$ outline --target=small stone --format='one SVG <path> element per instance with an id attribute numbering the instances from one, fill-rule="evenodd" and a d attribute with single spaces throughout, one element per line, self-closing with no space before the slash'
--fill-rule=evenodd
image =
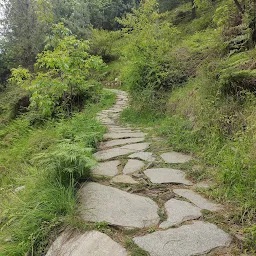
<path id="1" fill-rule="evenodd" d="M 138 184 L 138 182 L 136 181 L 131 177 L 127 175 L 117 175 L 119 176 L 115 176 L 111 181 L 115 183 L 119 183 L 130 184 Z"/>
<path id="2" fill-rule="evenodd" d="M 117 139 L 132 138 L 144 138 L 146 134 L 141 132 L 136 132 L 138 133 L 108 133 L 104 135 L 104 139 Z"/>
<path id="3" fill-rule="evenodd" d="M 97 231 L 91 231 L 83 234 L 78 233 L 74 234 L 67 232 L 62 233 L 55 241 L 50 248 L 46 255 L 47 256 L 83 256 L 87 255 L 94 256 L 127 256 L 126 250 L 120 245 L 114 241 L 109 237 L 107 235 Z"/>
<path id="4" fill-rule="evenodd" d="M 211 202 L 201 196 L 193 191 L 186 189 L 174 189 L 173 192 L 178 195 L 187 199 L 200 208 L 203 209 L 211 211 L 217 211 L 222 209 L 222 206 Z"/>
<path id="5" fill-rule="evenodd" d="M 118 174 L 118 166 L 121 164 L 119 160 L 115 160 L 113 161 L 105 162 L 101 163 L 97 163 L 99 164 L 94 168 L 92 170 L 92 174 L 95 176 L 103 176 L 112 177 Z"/>
<path id="6" fill-rule="evenodd" d="M 194 187 L 207 189 L 210 188 L 213 184 L 213 183 L 205 181 L 201 181 L 203 182 L 200 182 L 194 185 L 196 186 Z"/>
<path id="7" fill-rule="evenodd" d="M 167 220 L 162 223 L 161 222 L 160 228 L 168 228 L 174 225 L 177 225 L 185 221 L 196 219 L 197 219 L 202 216 L 201 212 L 201 208 L 196 207 L 191 204 L 187 202 L 174 199 L 172 199 L 165 203 L 165 208 L 168 216 Z"/>
<path id="8" fill-rule="evenodd" d="M 195 221 L 192 225 L 185 225 L 178 228 L 174 228 L 163 231 L 159 231 L 143 236 L 139 237 L 135 237 L 133 240 L 137 245 L 146 251 L 152 256 L 185 256 L 204 255 L 211 251 L 211 250 L 224 247 L 228 247 L 231 243 L 231 239 L 229 235 L 217 227 L 216 225 L 199 221 Z"/>
<path id="9" fill-rule="evenodd" d="M 193 158 L 191 156 L 176 152 L 167 152 L 169 153 L 165 153 L 161 155 L 161 159 L 162 157 L 163 159 L 166 163 L 184 163 L 189 161 Z"/>
<path id="10" fill-rule="evenodd" d="M 182 171 L 174 169 L 166 168 L 157 168 L 153 169 L 146 169 L 148 170 L 144 171 L 145 175 L 149 178 L 152 183 L 159 184 L 168 183 L 179 184 L 192 185 L 192 183 L 188 180 L 185 177 L 185 173 Z"/>
<path id="11" fill-rule="evenodd" d="M 103 149 L 105 148 L 108 148 L 116 146 L 128 144 L 141 142 L 144 141 L 144 138 L 131 138 L 127 139 L 123 139 L 117 140 L 113 140 L 102 143 L 103 144 L 99 147 Z"/>
<path id="12" fill-rule="evenodd" d="M 128 193 L 119 189 L 95 183 L 90 182 L 85 184 L 79 191 L 80 206 L 79 210 L 82 218 L 86 221 L 93 222 L 102 222 L 104 221 L 113 225 L 131 228 L 141 228 L 153 226 L 158 224 L 159 220 L 158 211 L 158 207 L 156 203 L 149 198 L 141 196 Z"/>
<path id="13" fill-rule="evenodd" d="M 154 162 L 155 160 L 155 156 L 154 158 L 153 153 L 149 152 L 137 152 L 139 153 L 135 153 L 129 156 L 129 158 L 136 158 L 149 162 Z"/>
<path id="14" fill-rule="evenodd" d="M 142 161 L 134 159 L 129 159 L 123 170 L 123 171 L 124 174 L 128 174 L 136 172 L 142 169 L 145 165 L 146 164 Z"/>
<path id="15" fill-rule="evenodd" d="M 173 198 L 175 197 L 173 196 L 175 196 L 173 192 L 168 192 L 166 193 L 160 194 L 160 196 L 159 196 L 163 201 L 167 201 Z"/>
<path id="16" fill-rule="evenodd" d="M 19 186 L 21 187 L 17 187 L 14 191 L 15 192 L 19 192 L 25 189 L 25 186 Z"/>

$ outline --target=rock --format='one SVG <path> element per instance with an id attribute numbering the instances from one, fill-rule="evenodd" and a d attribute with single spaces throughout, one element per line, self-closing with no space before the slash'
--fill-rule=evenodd
<path id="1" fill-rule="evenodd" d="M 120 148 L 128 149 L 132 149 L 136 151 L 143 151 L 148 149 L 150 145 L 149 143 L 134 143 L 136 144 L 131 144 L 123 146 Z"/>
<path id="2" fill-rule="evenodd" d="M 97 161 L 103 161 L 111 159 L 116 157 L 121 156 L 135 152 L 137 150 L 132 149 L 116 148 L 111 148 L 113 149 L 108 149 L 100 151 L 94 154 L 94 158 L 95 157 Z"/>
<path id="3" fill-rule="evenodd" d="M 201 181 L 203 182 L 200 182 L 194 185 L 196 186 L 194 187 L 207 189 L 209 188 L 214 185 L 213 184 L 213 183 L 205 181 Z"/>
<path id="4" fill-rule="evenodd" d="M 137 143 L 133 144 L 127 145 L 121 147 L 113 148 L 100 151 L 94 154 L 95 157 L 97 161 L 107 160 L 120 156 L 135 152 L 143 150 L 146 150 L 149 146 L 149 144 L 147 143 Z"/>
<path id="5" fill-rule="evenodd" d="M 185 225 L 178 228 L 174 228 L 164 231 L 160 231 L 140 237 L 135 237 L 133 240 L 136 244 L 146 251 L 152 256 L 185 256 L 204 255 L 214 249 L 222 247 L 226 247 L 230 245 L 231 241 L 230 236 L 213 224 L 197 221 L 190 225 Z"/>
<path id="6" fill-rule="evenodd" d="M 19 192 L 25 189 L 25 186 L 22 186 L 15 188 L 14 192 Z"/>
<path id="7" fill-rule="evenodd" d="M 115 176 L 111 181 L 115 183 L 119 183 L 130 184 L 138 184 L 138 182 L 136 181 L 131 177 L 127 175 L 117 175 L 119 176 Z"/>
<path id="8" fill-rule="evenodd" d="M 145 163 L 139 160 L 133 159 L 129 159 L 123 170 L 123 171 L 124 174 L 128 174 L 136 172 L 142 169 L 145 165 Z"/>
<path id="9" fill-rule="evenodd" d="M 128 144 L 141 142 L 144 141 L 144 138 L 130 138 L 126 139 L 113 140 L 105 142 L 101 145 L 101 148 L 106 148 L 122 145 Z"/>
<path id="10" fill-rule="evenodd" d="M 141 228 L 153 226 L 158 224 L 159 220 L 158 211 L 158 207 L 156 203 L 152 200 L 148 198 L 128 193 L 119 189 L 102 185 L 97 183 L 88 183 L 83 186 L 79 192 L 80 204 L 80 213 L 82 217 L 85 221 L 94 222 L 102 222 L 104 221 L 113 225 L 132 228 Z"/>
<path id="11" fill-rule="evenodd" d="M 193 191 L 186 189 L 174 189 L 173 192 L 178 195 L 187 199 L 200 208 L 203 209 L 211 211 L 217 211 L 222 209 L 222 206 L 211 202 L 201 196 Z"/>
<path id="12" fill-rule="evenodd" d="M 129 158 L 137 158 L 148 162 L 152 162 L 155 161 L 155 156 L 154 158 L 153 153 L 149 152 L 137 152 L 139 153 L 135 153 L 129 156 Z"/>
<path id="13" fill-rule="evenodd" d="M 71 234 L 67 232 L 62 233 L 55 241 L 50 248 L 46 256 L 86 256 L 84 255 L 93 256 L 127 256 L 126 250 L 113 240 L 105 234 L 101 233 L 97 231 L 92 231 L 82 234 L 77 233 L 75 234 Z"/>
<path id="14" fill-rule="evenodd" d="M 162 223 L 161 222 L 160 228 L 168 228 L 174 225 L 177 225 L 185 221 L 196 219 L 197 219 L 202 216 L 201 212 L 201 208 L 196 207 L 191 204 L 187 202 L 174 199 L 172 199 L 165 203 L 165 208 L 168 216 L 167 220 Z"/>
<path id="15" fill-rule="evenodd" d="M 174 152 L 167 152 L 169 153 L 165 153 L 161 155 L 161 158 L 167 163 L 184 163 L 189 161 L 193 158 L 191 156 L 180 153 Z"/>
<path id="16" fill-rule="evenodd" d="M 118 166 L 121 164 L 119 160 L 114 160 L 116 161 L 112 161 L 100 163 L 94 168 L 92 170 L 92 174 L 95 176 L 105 176 L 112 177 L 118 174 Z"/>
<path id="17" fill-rule="evenodd" d="M 146 134 L 141 132 L 136 132 L 138 133 L 108 133 L 104 135 L 104 139 L 117 139 L 132 138 L 144 138 Z"/>
<path id="18" fill-rule="evenodd" d="M 149 178 L 151 182 L 156 184 L 169 183 L 179 184 L 192 185 L 192 183 L 188 180 L 185 177 L 185 173 L 182 171 L 174 169 L 166 168 L 157 168 L 153 169 L 146 169 L 148 170 L 144 171 L 145 175 Z"/>

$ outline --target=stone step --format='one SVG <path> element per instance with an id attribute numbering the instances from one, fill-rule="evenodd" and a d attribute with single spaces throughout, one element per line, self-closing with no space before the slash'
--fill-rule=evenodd
<path id="1" fill-rule="evenodd" d="M 109 237 L 107 235 L 97 231 L 84 232 L 86 233 L 81 234 L 77 232 L 73 233 L 69 232 L 63 232 L 55 241 L 50 248 L 46 255 L 47 256 L 86 256 L 84 255 L 93 256 L 127 256 L 126 250 L 120 245 L 114 241 Z"/>
<path id="2" fill-rule="evenodd" d="M 143 236 L 133 238 L 134 242 L 140 247 L 146 251 L 152 256 L 185 256 L 204 255 L 214 249 L 219 248 L 226 247 L 230 245 L 231 241 L 231 237 L 223 231 L 216 226 L 216 225 L 199 221 L 195 221 L 193 224 L 187 225 L 182 226 L 178 228 L 169 229 L 165 231 L 159 231 Z"/>
<path id="3" fill-rule="evenodd" d="M 110 224 L 124 227 L 135 228 L 141 228 L 153 226 L 158 224 L 159 220 L 158 211 L 158 207 L 156 203 L 149 198 L 144 197 L 128 193 L 119 189 L 91 182 L 86 184 L 80 189 L 79 194 L 79 198 L 80 204 L 79 211 L 81 216 L 85 221 L 94 222 L 102 222 L 104 221 Z"/>

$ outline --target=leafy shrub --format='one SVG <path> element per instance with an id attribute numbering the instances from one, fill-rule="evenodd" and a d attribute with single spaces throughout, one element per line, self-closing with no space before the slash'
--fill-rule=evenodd
<path id="1" fill-rule="evenodd" d="M 35 159 L 36 160 L 47 169 L 50 173 L 54 175 L 57 180 L 63 185 L 68 186 L 78 182 L 84 181 L 90 177 L 90 168 L 96 164 L 95 160 L 93 160 L 91 154 L 93 149 L 89 148 L 86 148 L 81 145 L 77 143 L 75 144 L 71 143 L 67 140 L 61 143 L 57 144 L 57 146 L 51 151 L 47 153 L 42 153 L 38 155 Z"/>
<path id="2" fill-rule="evenodd" d="M 174 57 L 170 56 L 169 49 L 174 42 L 177 34 L 179 33 L 176 28 L 169 23 L 163 20 L 163 16 L 159 13 L 156 0 L 147 0 L 149 1 L 142 2 L 138 10 L 133 10 L 133 14 L 127 14 L 125 18 L 119 20 L 120 24 L 124 25 L 123 34 L 127 40 L 127 44 L 124 48 L 123 54 L 126 66 L 123 70 L 122 75 L 125 84 L 129 86 L 132 96 L 137 96 L 142 93 L 141 98 L 148 94 L 144 101 L 146 104 L 146 99 L 150 100 L 158 98 L 158 90 L 163 92 L 168 90 L 184 80 L 184 75 L 176 62 Z"/>
<path id="3" fill-rule="evenodd" d="M 42 53 L 38 54 L 35 69 L 39 71 L 35 74 L 31 74 L 28 70 L 21 67 L 17 69 L 12 69 L 12 76 L 10 81 L 15 82 L 20 86 L 26 89 L 31 93 L 30 102 L 30 107 L 39 111 L 44 116 L 50 116 L 55 112 L 59 113 L 63 111 L 68 113 L 73 111 L 73 103 L 75 96 L 80 94 L 82 88 L 89 85 L 85 82 L 92 77 L 92 72 L 101 68 L 103 64 L 101 57 L 92 56 L 88 53 L 89 49 L 88 42 L 76 39 L 76 37 L 71 35 L 71 33 L 61 22 L 53 27 L 52 33 L 53 35 L 48 38 L 48 43 Z"/>
<path id="4" fill-rule="evenodd" d="M 120 40 L 121 35 L 120 31 L 109 31 L 101 29 L 93 29 L 92 32 L 90 52 L 93 55 L 101 56 L 106 63 L 116 60 L 119 58 L 119 54 L 115 49 L 115 45 L 118 40 Z"/>
<path id="5" fill-rule="evenodd" d="M 237 70 L 239 71 L 230 72 L 222 74 L 220 78 L 220 91 L 226 96 L 230 95 L 235 97 L 237 99 L 241 99 L 242 94 L 244 94 L 247 92 L 256 93 L 256 74 L 255 70 Z"/>

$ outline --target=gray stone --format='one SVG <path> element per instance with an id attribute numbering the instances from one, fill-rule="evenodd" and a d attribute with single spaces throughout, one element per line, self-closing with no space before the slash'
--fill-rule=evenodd
<path id="1" fill-rule="evenodd" d="M 116 157 L 125 155 L 131 153 L 135 152 L 137 150 L 132 149 L 116 148 L 111 148 L 113 149 L 108 149 L 100 151 L 94 154 L 94 158 L 95 157 L 97 161 L 102 161 L 111 159 Z"/>
<path id="2" fill-rule="evenodd" d="M 104 221 L 113 225 L 132 228 L 140 228 L 152 226 L 158 224 L 159 220 L 158 211 L 158 207 L 156 203 L 149 198 L 144 197 L 128 193 L 119 189 L 102 185 L 97 183 L 86 183 L 79 192 L 80 204 L 80 213 L 82 217 L 85 221 L 94 222 L 100 222 Z"/>
<path id="3" fill-rule="evenodd" d="M 187 202 L 174 199 L 172 199 L 165 203 L 165 208 L 168 216 L 167 220 L 162 223 L 161 222 L 160 228 L 168 228 L 174 225 L 177 225 L 185 221 L 196 219 L 197 219 L 202 216 L 201 212 L 201 208 L 196 207 L 191 204 Z"/>
<path id="4" fill-rule="evenodd" d="M 146 169 L 148 170 L 144 171 L 145 175 L 149 178 L 152 183 L 160 184 L 165 183 L 183 184 L 188 185 L 192 185 L 192 183 L 188 180 L 185 177 L 185 173 L 182 171 L 174 169 L 166 168 L 156 168 L 154 169 Z"/>
<path id="5" fill-rule="evenodd" d="M 121 164 L 119 160 L 114 160 L 116 161 L 111 161 L 107 162 L 99 163 L 98 164 L 95 168 L 92 169 L 92 174 L 95 176 L 105 176 L 112 177 L 118 174 L 118 166 Z"/>
<path id="6" fill-rule="evenodd" d="M 127 253 L 125 249 L 105 234 L 101 233 L 97 231 L 91 231 L 83 234 L 76 233 L 74 234 L 67 232 L 62 233 L 55 241 L 50 248 L 46 256 L 94 256 L 127 256 Z"/>
<path id="7" fill-rule="evenodd" d="M 149 147 L 149 143 L 134 143 L 136 144 L 131 144 L 120 147 L 103 150 L 98 152 L 94 154 L 95 158 L 99 161 L 106 160 L 114 158 L 118 156 L 127 155 L 125 154 L 133 153 L 138 151 L 145 150 Z"/>
<path id="8" fill-rule="evenodd" d="M 104 135 L 104 139 L 115 139 L 130 138 L 144 138 L 146 134 L 141 132 L 136 132 L 138 133 L 108 133 Z"/>
<path id="9" fill-rule="evenodd" d="M 211 211 L 217 211 L 222 209 L 222 206 L 211 202 L 193 191 L 186 189 L 174 189 L 173 192 L 178 195 L 187 199 L 197 206 L 202 209 L 205 209 Z"/>
<path id="10" fill-rule="evenodd" d="M 25 189 L 25 186 L 22 186 L 15 188 L 14 192 L 19 192 Z"/>
<path id="11" fill-rule="evenodd" d="M 139 160 L 133 159 L 129 159 L 123 170 L 123 171 L 124 174 L 128 174 L 136 172 L 142 169 L 145 165 L 145 163 Z"/>
<path id="12" fill-rule="evenodd" d="M 143 249 L 149 252 L 150 256 L 185 256 L 204 255 L 214 249 L 219 248 L 230 246 L 231 240 L 230 236 L 213 224 L 197 221 L 190 225 L 185 225 L 178 228 L 173 228 L 168 230 L 155 232 L 141 237 L 136 237 L 133 239 L 135 243 Z"/>
<path id="13" fill-rule="evenodd" d="M 212 185 L 213 187 L 213 183 L 211 182 L 205 181 L 201 181 L 203 182 L 200 182 L 196 184 L 195 185 L 196 188 L 202 188 L 207 189 L 211 187 Z"/>
<path id="14" fill-rule="evenodd" d="M 114 140 L 108 141 L 104 143 L 102 143 L 101 148 L 106 148 L 122 145 L 133 143 L 136 143 L 144 141 L 144 138 L 127 138 L 129 139 L 124 139 Z"/>
<path id="15" fill-rule="evenodd" d="M 184 163 L 189 161 L 193 158 L 191 156 L 176 152 L 167 152 L 169 153 L 165 153 L 161 155 L 161 156 L 166 163 Z"/>
<path id="16" fill-rule="evenodd" d="M 148 149 L 150 145 L 149 143 L 136 143 L 134 144 L 129 144 L 121 147 L 121 148 L 128 149 L 132 149 L 136 151 L 143 151 Z"/>
<path id="17" fill-rule="evenodd" d="M 137 152 L 139 153 L 135 153 L 129 156 L 129 158 L 136 158 L 149 162 L 154 162 L 155 160 L 155 156 L 154 158 L 153 153 L 149 152 Z"/>
<path id="18" fill-rule="evenodd" d="M 119 176 L 115 176 L 111 181 L 115 183 L 119 183 L 130 184 L 138 184 L 138 182 L 136 181 L 131 177 L 127 175 L 117 175 Z"/>

